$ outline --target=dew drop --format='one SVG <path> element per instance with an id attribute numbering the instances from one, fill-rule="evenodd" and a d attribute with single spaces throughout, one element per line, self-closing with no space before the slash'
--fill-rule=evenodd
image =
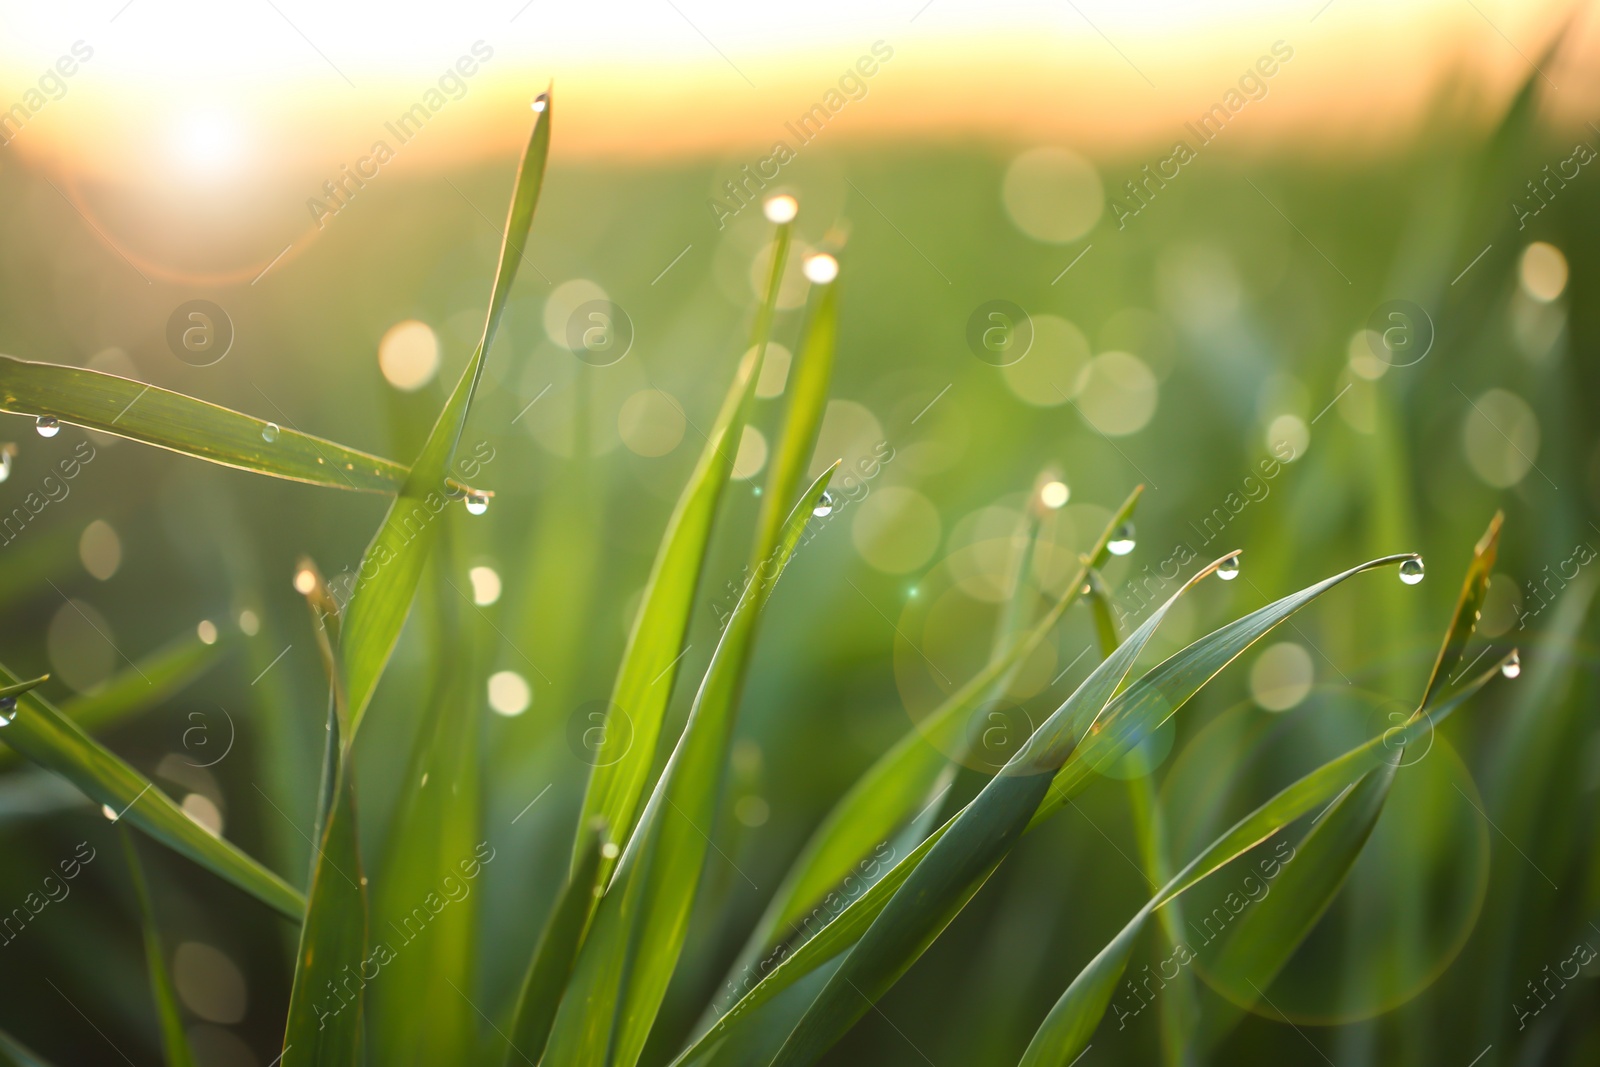
<path id="1" fill-rule="evenodd" d="M 814 517 L 826 517 L 834 510 L 835 500 L 830 491 L 824 491 L 813 510 Z"/>
<path id="2" fill-rule="evenodd" d="M 109 805 L 102 805 L 101 811 L 104 817 L 109 821 L 116 822 L 118 817 L 116 811 Z"/>
<path id="3" fill-rule="evenodd" d="M 1117 528 L 1107 546 L 1110 553 L 1117 556 L 1123 556 L 1129 554 L 1134 548 L 1136 544 L 1134 524 L 1130 523 L 1125 523 Z"/>
<path id="4" fill-rule="evenodd" d="M 1407 585 L 1414 585 L 1423 581 L 1425 570 L 1423 562 L 1420 558 L 1412 558 L 1404 561 L 1400 564 L 1398 571 L 1400 580 Z"/>
<path id="5" fill-rule="evenodd" d="M 60 423 L 58 417 L 51 415 L 40 415 L 36 421 L 36 429 L 39 435 L 44 438 L 52 438 L 58 434 L 60 429 Z"/>
<path id="6" fill-rule="evenodd" d="M 14 456 L 18 453 L 15 444 L 7 443 L 0 447 L 0 482 L 6 481 L 11 475 Z"/>
<path id="7" fill-rule="evenodd" d="M 1520 674 L 1521 670 L 1520 657 L 1517 650 L 1513 650 L 1510 657 L 1501 666 L 1501 672 L 1503 676 L 1509 679 L 1517 678 Z"/>
<path id="8" fill-rule="evenodd" d="M 1234 556 L 1224 561 L 1217 567 L 1216 574 L 1222 581 L 1231 581 L 1240 574 L 1240 564 L 1238 556 Z"/>
<path id="9" fill-rule="evenodd" d="M 10 724 L 15 719 L 17 712 L 17 701 L 15 696 L 7 695 L 0 698 L 0 727 Z"/>
<path id="10" fill-rule="evenodd" d="M 487 493 L 479 491 L 473 491 L 466 494 L 465 499 L 465 507 L 470 515 L 482 515 L 488 510 L 489 500 Z"/>
<path id="11" fill-rule="evenodd" d="M 548 104 L 548 93 L 541 92 L 535 97 L 531 104 L 532 111 L 540 113 L 546 111 Z"/>
<path id="12" fill-rule="evenodd" d="M 280 432 L 280 428 L 277 424 L 269 422 L 262 429 L 261 434 L 262 440 L 268 443 L 272 443 L 276 441 Z"/>
<path id="13" fill-rule="evenodd" d="M 794 196 L 786 194 L 781 194 L 769 198 L 763 202 L 763 210 L 765 217 L 771 222 L 778 224 L 784 224 L 793 221 L 798 213 L 798 202 Z"/>

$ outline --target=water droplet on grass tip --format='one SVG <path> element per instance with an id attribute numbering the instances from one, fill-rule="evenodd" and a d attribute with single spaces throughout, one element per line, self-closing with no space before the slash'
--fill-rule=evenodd
<path id="1" fill-rule="evenodd" d="M 794 196 L 786 194 L 781 194 L 768 198 L 763 205 L 763 211 L 766 218 L 771 222 L 778 224 L 783 224 L 793 221 L 798 212 L 798 202 Z"/>
<path id="2" fill-rule="evenodd" d="M 12 471 L 13 459 L 17 451 L 15 444 L 8 443 L 0 447 L 0 482 L 4 482 L 9 478 Z"/>
<path id="3" fill-rule="evenodd" d="M 1123 556 L 1129 554 L 1134 548 L 1136 544 L 1135 529 L 1133 523 L 1125 523 L 1117 528 L 1107 546 L 1110 553 L 1117 556 Z"/>
<path id="4" fill-rule="evenodd" d="M 17 712 L 17 701 L 15 696 L 7 695 L 0 698 L 0 727 L 10 724 L 15 719 Z"/>
<path id="5" fill-rule="evenodd" d="M 830 492 L 824 491 L 813 510 L 813 515 L 820 518 L 828 516 L 834 509 L 834 498 Z"/>
<path id="6" fill-rule="evenodd" d="M 102 805 L 101 811 L 104 817 L 109 821 L 116 822 L 118 818 L 116 811 L 109 805 Z"/>
<path id="7" fill-rule="evenodd" d="M 276 441 L 280 432 L 280 428 L 277 424 L 269 422 L 262 429 L 261 434 L 262 440 L 268 443 L 272 443 Z"/>
<path id="8" fill-rule="evenodd" d="M 482 515 L 488 510 L 489 500 L 487 493 L 477 491 L 466 493 L 465 500 L 465 507 L 470 515 Z"/>
<path id="9" fill-rule="evenodd" d="M 1520 674 L 1521 670 L 1520 657 L 1517 650 L 1513 650 L 1509 659 L 1504 662 L 1501 666 L 1501 672 L 1503 676 L 1509 679 L 1517 678 Z"/>
<path id="10" fill-rule="evenodd" d="M 40 415 L 36 421 L 36 430 L 41 437 L 51 438 L 57 435 L 60 429 L 59 419 L 55 416 L 49 415 Z"/>
<path id="11" fill-rule="evenodd" d="M 1239 575 L 1240 571 L 1239 557 L 1235 556 L 1224 561 L 1217 567 L 1216 574 L 1222 581 L 1231 581 Z"/>
<path id="12" fill-rule="evenodd" d="M 531 104 L 532 111 L 543 113 L 548 107 L 548 93 L 540 92 L 534 99 Z"/>
<path id="13" fill-rule="evenodd" d="M 1408 585 L 1414 585 L 1419 583 L 1424 579 L 1425 570 L 1423 561 L 1419 558 L 1412 558 L 1404 561 L 1400 564 L 1398 572 L 1401 581 Z"/>

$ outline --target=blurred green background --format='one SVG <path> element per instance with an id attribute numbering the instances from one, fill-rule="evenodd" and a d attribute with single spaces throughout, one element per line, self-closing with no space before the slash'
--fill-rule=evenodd
<path id="1" fill-rule="evenodd" d="M 1600 933 L 1600 872 L 1592 846 L 1600 764 L 1592 599 L 1600 475 L 1594 419 L 1597 193 L 1586 167 L 1521 228 L 1512 201 L 1595 132 L 1545 122 L 1536 85 L 1490 130 L 1442 103 L 1424 135 L 1392 151 L 1332 159 L 1210 145 L 1121 229 L 1085 183 L 1111 197 L 1170 146 L 1089 159 L 1065 146 L 818 142 L 773 185 L 799 197 L 798 239 L 842 263 L 839 359 L 818 459 L 875 457 L 777 587 L 742 704 L 735 755 L 685 957 L 646 1059 L 662 1064 L 701 1011 L 809 831 L 866 766 L 986 658 L 1028 497 L 1042 471 L 1071 490 L 1043 526 L 1044 555 L 1025 579 L 1052 596 L 1120 499 L 1143 482 L 1135 548 L 1105 575 L 1130 619 L 1169 581 L 1150 578 L 1183 549 L 1202 560 L 1243 548 L 1242 580 L 1201 587 L 1156 639 L 1162 656 L 1244 611 L 1373 555 L 1421 551 L 1428 580 L 1409 588 L 1385 572 L 1350 583 L 1239 661 L 1179 715 L 1152 745 L 1176 861 L 1294 776 L 1386 727 L 1419 696 L 1473 545 L 1497 508 L 1507 519 L 1482 633 L 1522 651 L 1522 677 L 1492 686 L 1409 763 L 1356 874 L 1262 1005 L 1216 1050 L 1218 1061 L 1340 1063 L 1531 1063 L 1592 1063 L 1600 1053 L 1600 990 L 1589 973 L 1534 1001 L 1529 987 Z M 481 977 L 490 1012 L 505 1010 L 561 877 L 585 777 L 585 708 L 606 696 L 657 540 L 743 348 L 769 227 L 752 206 L 719 230 L 706 203 L 749 155 L 627 166 L 563 159 L 560 126 L 530 253 L 463 440 L 494 452 L 476 483 L 496 493 L 483 517 L 452 513 L 461 634 L 426 584 L 374 707 L 361 777 L 366 841 L 382 842 L 414 728 L 441 666 L 462 663 L 482 677 L 478 708 L 490 737 Z M 295 883 L 305 876 L 326 686 L 293 574 L 302 553 L 332 574 L 358 562 L 384 502 L 236 473 L 68 427 L 44 440 L 26 418 L 2 417 L 16 451 L 0 499 L 9 512 L 85 439 L 95 458 L 0 551 L 5 663 L 24 674 L 51 671 L 51 699 L 92 692 L 166 646 L 214 639 L 215 662 L 198 680 L 104 735 L 115 750 Z M 118 372 L 407 462 L 477 338 L 512 170 L 507 159 L 438 175 L 388 174 L 330 222 L 314 246 L 251 283 L 201 288 L 141 278 L 29 167 L 0 170 L 0 352 Z M 1147 897 L 1123 785 L 1107 780 L 1025 842 L 942 938 L 825 1062 L 946 1065 L 1014 1062 L 1050 1003 Z M 68 788 L 10 759 L 0 779 L 0 906 L 18 904 L 82 840 L 97 853 L 70 888 L 5 945 L 4 1027 L 62 1064 L 157 1058 L 135 910 L 110 824 Z M 148 862 L 194 1041 L 206 1065 L 268 1064 L 287 1003 L 291 928 L 202 871 L 152 848 Z M 710 655 L 759 499 L 739 481 L 709 564 L 666 734 L 674 736 Z M 1010 702 L 1037 725 L 1089 670 L 1092 628 L 1078 609 L 1014 684 Z M 576 308 L 600 298 L 626 313 L 634 341 L 618 363 L 591 366 L 563 344 Z M 191 367 L 168 346 L 173 311 L 198 298 L 222 308 L 235 337 L 220 363 Z M 1154 1011 L 1103 1023 L 1085 1063 L 1155 1061 Z M 1023 310 L 1000 356 L 968 344 L 996 299 Z M 796 256 L 774 340 L 793 349 L 809 294 Z M 769 370 L 753 424 L 769 436 L 783 377 Z M 433 344 L 439 369 L 412 392 L 385 380 L 428 365 Z M 758 471 L 765 442 L 747 434 L 738 466 Z M 1129 972 L 1163 955 L 1153 937 Z"/>

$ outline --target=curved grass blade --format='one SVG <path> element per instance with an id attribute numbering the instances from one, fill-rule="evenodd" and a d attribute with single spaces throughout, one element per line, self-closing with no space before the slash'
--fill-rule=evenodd
<path id="1" fill-rule="evenodd" d="M 190 685 L 212 667 L 227 650 L 222 643 L 208 645 L 189 633 L 141 660 L 137 667 L 120 672 L 92 691 L 69 699 L 61 707 L 61 713 L 86 732 L 94 732 L 154 709 Z M 19 759 L 13 750 L 0 749 L 0 770 L 13 764 Z"/>
<path id="2" fill-rule="evenodd" d="M 693 474 L 678 501 L 653 565 L 610 700 L 633 729 L 607 731 L 590 777 L 580 815 L 580 826 L 602 819 L 616 841 L 628 841 L 633 832 L 641 798 L 656 754 L 661 726 L 676 678 L 676 670 L 722 494 L 725 490 L 762 368 L 791 237 L 791 224 L 778 226 L 767 287 L 752 330 L 750 351 L 743 359 Z M 794 461 L 783 452 L 794 447 L 787 440 L 780 442 L 771 477 L 775 484 Z M 614 861 L 603 856 L 596 878 L 601 885 L 608 880 Z M 759 521 L 764 527 L 768 510 L 790 496 L 765 501 Z M 573 864 L 578 863 L 582 834 L 574 842 Z"/>
<path id="3" fill-rule="evenodd" d="M 553 101 L 547 92 L 545 108 L 537 118 L 519 166 L 482 338 L 440 413 L 416 461 L 364 555 L 360 571 L 362 579 L 351 602 L 340 649 L 344 682 L 348 690 L 351 734 L 357 729 L 398 638 L 421 576 L 424 561 L 437 535 L 436 516 L 450 504 L 449 471 L 487 353 L 491 348 L 520 263 L 542 184 L 549 148 Z"/>
<path id="4" fill-rule="evenodd" d="M 45 699 L 30 691 L 20 695 L 15 719 L 0 732 L 0 738 L 30 761 L 65 778 L 92 800 L 106 806 L 161 843 L 206 868 L 291 919 L 298 920 L 304 911 L 304 898 L 278 876 L 228 842 L 210 834 L 144 776 L 86 734 Z M 11 683 L 0 694 L 15 690 L 16 676 L 0 665 L 0 677 Z"/>
<path id="5" fill-rule="evenodd" d="M 1372 771 L 1399 759 L 1398 752 L 1441 722 L 1499 673 L 1508 654 L 1423 715 L 1334 759 L 1291 784 L 1235 824 L 1175 875 L 1074 979 L 1036 1033 L 1018 1067 L 1061 1067 L 1080 1054 L 1104 1014 L 1138 935 L 1150 914 L 1212 873 L 1269 838 L 1294 821 L 1328 803 Z"/>
<path id="6" fill-rule="evenodd" d="M 957 817 L 878 916 L 786 1040 L 773 1067 L 813 1063 L 887 991 L 944 929 L 1019 839 L 1051 785 L 1053 772 L 1075 753 L 1081 738 L 1092 729 L 1171 607 L 1198 582 L 1236 555 L 1235 551 L 1200 570 L 1089 674 L 1075 692 L 1038 728 L 1021 749 Z"/>
<path id="7" fill-rule="evenodd" d="M 616 846 L 603 841 L 606 835 L 603 825 L 596 823 L 582 837 L 583 851 L 542 931 L 521 988 L 508 1041 L 506 1067 L 522 1063 L 538 1063 L 546 1045 L 562 992 L 572 971 L 590 909 L 603 849 L 615 850 Z"/>
<path id="8" fill-rule="evenodd" d="M 760 613 L 836 468 L 835 462 L 807 490 L 793 507 L 771 560 L 773 566 L 748 582 L 709 666 L 683 732 L 655 788 L 607 892 L 602 899 L 556 1019 L 547 1054 L 550 1063 L 632 1067 L 641 1052 L 682 948 L 690 911 L 708 849 L 734 716 Z"/>
<path id="9" fill-rule="evenodd" d="M 303 483 L 363 492 L 395 494 L 407 479 L 407 468 L 392 461 L 165 389 L 102 372 L 0 355 L 0 411 L 31 415 L 51 415 L 66 423 L 129 439 L 224 466 Z"/>
<path id="10" fill-rule="evenodd" d="M 339 632 L 336 605 L 320 574 L 308 560 L 301 561 L 300 572 L 313 576 L 306 599 L 329 680 L 328 728 L 310 888 L 300 933 L 281 1060 L 283 1067 L 339 1067 L 360 1063 L 365 987 L 395 956 L 385 945 L 367 956 L 368 912 L 358 836 L 358 820 L 346 691 L 341 679 L 336 644 Z"/>
<path id="11" fill-rule="evenodd" d="M 1473 635 L 1488 588 L 1497 553 L 1499 535 L 1504 517 L 1503 512 L 1497 511 L 1475 548 L 1451 621 L 1419 706 L 1426 707 L 1450 681 L 1452 672 L 1463 657 L 1468 642 Z"/>
<path id="12" fill-rule="evenodd" d="M 674 1061 L 678 1065 L 698 1062 L 740 1016 L 754 1012 L 804 975 L 854 944 L 953 824 L 957 815 L 939 828 L 827 926 L 779 964 L 720 1020 Z M 1227 663 L 1227 659 L 1205 671 L 1191 669 L 1197 660 L 1205 659 L 1207 643 L 1220 636 L 1235 638 L 1229 660 L 1297 609 L 1356 573 L 1415 557 L 1407 553 L 1366 563 L 1268 606 L 1181 650 L 1114 699 L 1105 716 L 1153 682 L 1164 688 L 1168 696 L 1160 698 L 1161 713 L 1145 702 L 1145 733 L 1155 728 Z M 1123 744 L 1103 745 L 1104 731 L 1095 730 L 1084 747 L 1096 751 L 1096 762 L 1111 762 L 1143 737 L 1140 733 Z M 1052 811 L 1065 804 L 1069 794 L 1052 787 L 1042 806 Z M 1068 782 L 1063 770 L 1052 786 L 1068 785 L 1074 793 L 1086 783 L 1087 777 L 1073 774 Z M 983 884 L 980 878 L 963 890 L 968 898 Z M 1044 817 L 1036 813 L 1029 830 Z M 1067 762 L 1070 770 L 1080 753 Z M 1237 645 L 1241 630 L 1247 640 Z M 1124 709 L 1115 718 L 1128 718 Z"/>
<path id="13" fill-rule="evenodd" d="M 1127 777 L 1130 805 L 1144 875 L 1152 886 L 1162 885 L 1171 877 L 1165 821 L 1148 762 Z M 1159 1010 L 1162 1058 L 1167 1067 L 1179 1067 L 1193 1062 L 1193 1035 L 1200 1017 L 1194 975 L 1183 968 L 1170 982 L 1173 991 L 1161 998 Z M 1098 571 L 1091 571 L 1088 583 L 1090 606 L 1104 657 L 1119 644 L 1111 597 Z M 1161 911 L 1161 925 L 1167 947 L 1175 952 L 1183 941 L 1183 920 L 1180 904 L 1175 901 Z M 1143 760 L 1147 742 L 1130 750 L 1124 760 Z"/>
<path id="14" fill-rule="evenodd" d="M 177 995 L 165 962 L 164 952 L 156 923 L 146 880 L 133 838 L 124 827 L 120 834 L 141 916 L 142 932 L 150 980 L 159 1018 L 165 1062 L 170 1067 L 194 1067 L 196 1062 L 184 1031 Z"/>
<path id="15" fill-rule="evenodd" d="M 1260 999 L 1338 894 L 1377 823 L 1389 794 L 1399 764 L 1395 760 L 1368 772 L 1321 814 L 1281 871 L 1273 891 L 1243 912 L 1207 972 L 1213 987 L 1231 1002 L 1228 1008 L 1213 1012 L 1208 1020 L 1208 1044 L 1213 1044 L 1231 1029 L 1241 1015 L 1236 1007 L 1251 1005 Z"/>
<path id="16" fill-rule="evenodd" d="M 972 713 L 1009 673 L 1028 658 L 1047 637 L 1080 594 L 1091 567 L 1101 566 L 1109 555 L 1108 545 L 1115 530 L 1132 516 L 1143 487 L 1136 488 L 1121 505 L 1062 594 L 1047 613 L 1027 631 L 1000 650 L 981 671 L 951 695 L 918 726 L 910 730 L 857 781 L 820 824 L 786 876 L 751 939 L 756 954 L 772 947 L 775 939 L 803 917 L 867 855 L 921 808 L 949 761 L 943 753 L 958 743 Z"/>
<path id="17" fill-rule="evenodd" d="M 811 461 L 826 406 L 836 352 L 838 283 L 823 284 L 822 292 L 794 358 L 788 391 L 790 399 L 783 430 L 775 443 L 756 528 L 752 566 L 758 564 L 778 541 L 785 518 L 785 504 L 801 489 L 805 472 Z M 769 324 L 787 252 L 789 225 L 781 227 L 763 319 Z M 756 344 L 765 345 L 764 335 Z"/>
<path id="18" fill-rule="evenodd" d="M 596 819 L 618 828 L 617 838 L 624 841 L 633 829 L 640 799 L 656 752 L 662 721 L 671 695 L 694 600 L 715 520 L 759 373 L 756 352 L 742 361 L 697 465 L 676 506 L 652 568 L 612 692 L 613 714 L 620 712 L 632 730 L 607 730 L 589 779 L 580 816 L 583 826 Z M 581 833 L 575 841 L 574 870 L 587 845 Z"/>

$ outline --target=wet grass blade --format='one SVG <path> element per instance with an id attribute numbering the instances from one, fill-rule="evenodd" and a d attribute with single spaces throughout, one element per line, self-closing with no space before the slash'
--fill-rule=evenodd
<path id="1" fill-rule="evenodd" d="M 545 1047 L 561 996 L 571 973 L 589 913 L 606 836 L 603 825 L 596 824 L 582 836 L 582 852 L 539 938 L 518 998 L 505 1063 L 509 1067 L 524 1063 L 538 1063 Z"/>
<path id="2" fill-rule="evenodd" d="M 1103 1015 L 1145 921 L 1158 908 L 1306 814 L 1316 811 L 1373 771 L 1398 760 L 1400 750 L 1446 719 L 1497 674 L 1509 655 L 1475 677 L 1429 711 L 1429 717 L 1414 718 L 1403 727 L 1385 733 L 1327 763 L 1288 786 L 1238 822 L 1177 873 L 1076 977 L 1037 1031 L 1018 1067 L 1064 1067 L 1083 1051 Z"/>
<path id="3" fill-rule="evenodd" d="M 599 908 L 556 1019 L 547 1054 L 551 1063 L 632 1067 L 642 1049 L 682 949 L 690 910 L 711 840 L 727 747 L 759 615 L 836 468 L 835 463 L 809 487 L 792 509 L 768 571 L 748 583 L 719 642 L 683 732 L 655 788 Z"/>
<path id="4" fill-rule="evenodd" d="M 150 980 L 160 1025 L 165 1062 L 170 1067 L 194 1067 L 196 1062 L 186 1036 L 176 993 L 165 960 L 164 951 L 156 924 L 147 883 L 132 836 L 124 828 L 120 834 L 141 917 L 142 932 Z"/>
<path id="5" fill-rule="evenodd" d="M 98 731 L 156 708 L 190 685 L 212 667 L 228 651 L 222 643 L 208 645 L 190 634 L 176 640 L 139 662 L 137 667 L 120 672 L 92 691 L 69 699 L 60 708 L 61 713 L 86 732 Z M 16 752 L 0 748 L 0 770 L 18 761 Z"/>
<path id="6" fill-rule="evenodd" d="M 362 559 L 360 583 L 351 602 L 340 647 L 344 682 L 348 689 L 352 734 L 357 728 L 397 641 L 421 577 L 424 562 L 437 535 L 436 518 L 450 503 L 448 476 L 486 356 L 491 348 L 525 248 L 548 157 L 553 99 L 546 93 L 546 107 L 537 118 L 519 166 L 482 337 L 434 425 L 420 453 Z"/>
<path id="7" fill-rule="evenodd" d="M 654 562 L 612 692 L 611 703 L 631 728 L 607 730 L 589 779 L 580 816 L 582 826 L 598 819 L 617 829 L 617 839 L 624 840 L 632 832 L 671 693 L 718 508 L 732 465 L 758 375 L 757 357 L 754 353 L 742 360 L 695 470 L 678 502 Z M 574 870 L 586 846 L 582 833 L 575 839 Z"/>
<path id="8" fill-rule="evenodd" d="M 0 410 L 27 415 L 51 415 L 67 423 L 133 440 L 206 461 L 282 479 L 340 489 L 387 494 L 397 493 L 407 478 L 407 468 L 392 461 L 172 391 L 98 371 L 0 356 Z"/>
<path id="9" fill-rule="evenodd" d="M 971 714 L 1009 673 L 1028 658 L 1052 631 L 1071 604 L 1079 597 L 1090 567 L 1102 565 L 1109 552 L 1107 546 L 1115 530 L 1131 517 L 1142 490 L 1136 488 L 1119 508 L 1060 597 L 1037 623 L 999 650 L 987 665 L 876 761 L 825 818 L 790 869 L 751 940 L 757 952 L 771 948 L 776 939 L 803 917 L 868 854 L 922 808 L 949 759 L 944 754 L 959 743 Z"/>
<path id="10" fill-rule="evenodd" d="M 494 631 L 452 587 L 448 573 L 465 574 L 469 566 L 457 528 L 449 526 L 429 567 L 441 629 L 439 677 L 428 697 L 413 744 L 371 900 L 374 951 L 385 945 L 397 955 L 368 994 L 370 1049 L 375 1063 L 449 1062 L 467 1054 L 477 1033 L 474 956 L 483 898 L 483 867 L 495 854 L 484 838 L 482 772 L 485 713 L 481 697 L 487 650 L 495 648 Z M 471 521 L 457 515 L 444 521 Z"/>
<path id="11" fill-rule="evenodd" d="M 886 992 L 945 928 L 1021 836 L 1050 787 L 1053 773 L 1074 753 L 1081 738 L 1093 728 L 1173 604 L 1236 552 L 1201 569 L 1093 670 L 1073 694 L 1034 732 L 1025 745 L 959 814 L 880 913 L 788 1037 L 773 1065 L 787 1067 L 814 1062 Z"/>
<path id="12" fill-rule="evenodd" d="M 835 282 L 821 286 L 821 293 L 792 363 L 787 391 L 789 402 L 782 432 L 775 441 L 756 529 L 752 566 L 759 564 L 778 541 L 785 518 L 786 504 L 801 490 L 806 470 L 811 461 L 826 406 L 836 354 L 839 283 Z M 787 224 L 780 231 L 773 273 L 769 282 L 768 307 L 775 305 L 789 238 Z M 764 346 L 766 339 L 763 335 L 756 343 Z M 770 310 L 763 317 L 770 323 Z"/>
<path id="13" fill-rule="evenodd" d="M 791 237 L 791 225 L 778 226 L 765 295 L 752 329 L 750 350 L 742 360 L 696 467 L 677 504 L 653 564 L 610 700 L 632 729 L 607 731 L 590 777 L 580 815 L 580 827 L 601 819 L 617 842 L 626 842 L 632 835 L 671 693 L 719 504 L 726 487 L 761 372 Z M 774 481 L 795 462 L 782 454 L 793 446 L 781 441 L 772 474 Z M 603 885 L 609 878 L 614 861 L 603 856 L 596 879 Z M 579 861 L 583 841 L 581 832 L 574 840 L 573 866 Z M 790 497 L 764 501 L 761 522 L 764 526 L 769 507 Z"/>
<path id="14" fill-rule="evenodd" d="M 1502 512 L 1496 512 L 1485 533 L 1476 545 L 1452 618 L 1419 707 L 1427 707 L 1450 681 L 1456 666 L 1463 657 L 1466 646 L 1474 632 L 1488 588 L 1497 554 L 1499 536 L 1504 517 Z"/>
<path id="15" fill-rule="evenodd" d="M 147 778 L 97 742 L 37 693 L 25 692 L 17 698 L 16 718 L 0 732 L 1 739 L 30 761 L 65 778 L 96 803 L 104 805 L 159 842 L 208 869 L 289 918 L 299 920 L 304 910 L 304 899 L 282 879 L 230 843 L 207 832 Z M 6 689 L 16 691 L 17 676 L 0 666 L 0 677 L 11 683 Z"/>
<path id="16" fill-rule="evenodd" d="M 1208 1044 L 1214 1044 L 1236 1024 L 1240 1014 L 1234 1006 L 1255 1004 L 1263 995 L 1338 894 L 1382 814 L 1398 767 L 1397 759 L 1368 772 L 1321 814 L 1281 871 L 1270 893 L 1245 910 L 1207 970 L 1209 982 L 1230 1001 L 1228 1007 L 1214 1011 L 1208 1021 Z"/>

